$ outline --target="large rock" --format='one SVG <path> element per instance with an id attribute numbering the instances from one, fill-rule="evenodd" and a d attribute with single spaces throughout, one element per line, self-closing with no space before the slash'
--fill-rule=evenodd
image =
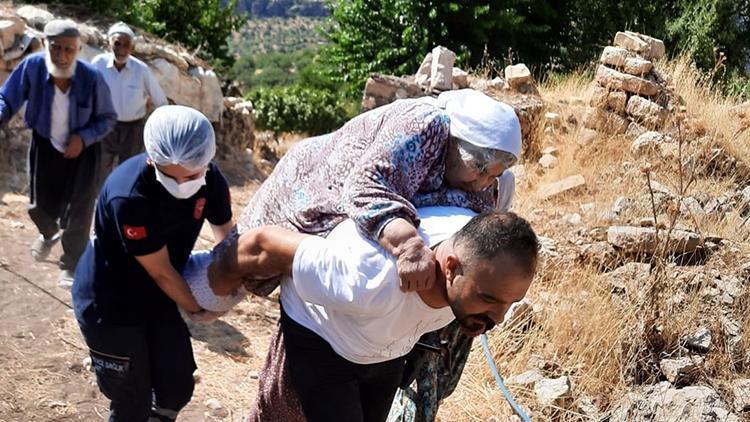
<path id="1" fill-rule="evenodd" d="M 636 76 L 623 73 L 603 65 L 599 65 L 595 77 L 596 81 L 602 86 L 611 90 L 623 90 L 631 93 L 648 96 L 656 95 L 660 90 L 659 86 L 647 79 Z"/>
<path id="2" fill-rule="evenodd" d="M 453 84 L 452 71 L 456 58 L 455 52 L 439 45 L 432 50 L 432 59 L 430 83 L 431 90 L 435 90 L 442 91 L 451 90 Z"/>
<path id="3" fill-rule="evenodd" d="M 422 86 L 428 88 L 431 75 L 432 63 L 432 54 L 430 51 L 425 57 L 422 62 L 418 70 L 415 75 L 414 80 L 415 83 Z"/>
<path id="4" fill-rule="evenodd" d="M 10 49 L 16 44 L 16 38 L 24 35 L 25 25 L 20 18 L 9 16 L 0 16 L 1 20 L 0 21 L 0 40 L 2 43 L 2 50 Z"/>
<path id="5" fill-rule="evenodd" d="M 545 200 L 561 194 L 567 192 L 583 187 L 585 187 L 586 183 L 585 178 L 581 175 L 574 175 L 553 183 L 544 185 L 536 192 L 540 197 Z"/>
<path id="6" fill-rule="evenodd" d="M 583 122 L 585 127 L 609 134 L 623 134 L 627 129 L 630 122 L 624 117 L 618 114 L 604 109 L 591 107 L 586 110 L 583 118 Z"/>
<path id="7" fill-rule="evenodd" d="M 183 73 L 174 65 L 168 61 L 162 58 L 153 59 L 149 64 L 153 73 L 167 97 L 172 100 L 177 104 L 190 106 L 200 110 L 202 101 L 202 87 L 199 79 Z"/>
<path id="8" fill-rule="evenodd" d="M 650 273 L 651 265 L 644 263 L 638 263 L 630 262 L 612 271 L 601 276 L 611 287 L 611 292 L 617 294 L 632 294 L 645 285 Z"/>
<path id="9" fill-rule="evenodd" d="M 422 97 L 426 95 L 421 86 L 406 79 L 388 75 L 376 74 L 372 74 L 366 82 L 362 104 L 363 112 L 392 102 L 398 99 Z"/>
<path id="10" fill-rule="evenodd" d="M 223 95 L 218 77 L 212 70 L 207 70 L 200 67 L 195 67 L 190 70 L 189 74 L 199 80 L 201 85 L 200 104 L 200 111 L 211 121 L 215 122 L 220 120 L 223 112 Z"/>
<path id="11" fill-rule="evenodd" d="M 705 353 L 709 351 L 711 347 L 712 337 L 710 330 L 704 327 L 701 327 L 693 333 L 683 338 L 683 342 L 686 348 L 691 351 L 699 353 Z"/>
<path id="12" fill-rule="evenodd" d="M 627 102 L 626 112 L 636 121 L 647 127 L 654 128 L 658 128 L 663 125 L 667 115 L 667 111 L 658 104 L 645 98 L 633 94 Z"/>
<path id="13" fill-rule="evenodd" d="M 667 234 L 671 235 L 670 236 L 666 253 L 687 253 L 694 252 L 701 244 L 701 238 L 695 233 L 683 230 L 659 230 L 659 235 L 657 240 L 657 232 L 655 228 L 649 227 L 613 226 L 607 230 L 607 239 L 609 243 L 627 253 L 640 254 L 651 254 L 655 252 L 657 245 L 663 248 Z"/>
<path id="14" fill-rule="evenodd" d="M 659 132 L 655 131 L 648 131 L 638 136 L 631 146 L 631 151 L 634 155 L 639 156 L 650 151 L 656 151 L 665 140 L 665 136 Z"/>
<path id="15" fill-rule="evenodd" d="M 54 19 L 54 15 L 46 10 L 29 5 L 20 7 L 15 12 L 31 26 L 39 30 L 43 30 L 44 26 L 50 21 Z"/>
<path id="16" fill-rule="evenodd" d="M 669 382 L 665 381 L 646 388 L 641 392 L 630 392 L 614 404 L 609 422 L 651 421 L 680 422 L 694 421 L 739 422 L 739 418 L 735 415 L 726 410 L 726 406 L 716 391 L 706 386 L 690 386 L 679 389 L 672 387 Z"/>

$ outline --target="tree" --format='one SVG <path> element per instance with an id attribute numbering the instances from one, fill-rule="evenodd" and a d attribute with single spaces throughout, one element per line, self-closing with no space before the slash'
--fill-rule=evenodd
<path id="1" fill-rule="evenodd" d="M 244 20 L 244 15 L 235 15 L 234 10 L 238 0 L 229 0 L 226 4 L 221 0 L 133 0 L 133 6 L 123 13 L 129 21 L 136 22 L 140 26 L 168 40 L 179 42 L 193 50 L 199 55 L 213 61 L 214 66 L 223 67 L 230 66 L 234 59 L 228 52 L 227 41 L 232 32 L 240 28 Z"/>
<path id="2" fill-rule="evenodd" d="M 322 50 L 323 62 L 328 65 L 327 74 L 335 80 L 353 82 L 355 91 L 359 90 L 370 72 L 410 74 L 416 71 L 424 54 L 436 45 L 443 45 L 457 53 L 460 65 L 474 66 L 480 63 L 485 52 L 492 58 L 508 58 L 526 63 L 540 73 L 550 70 L 570 70 L 593 60 L 619 30 L 633 30 L 664 39 L 670 52 L 677 53 L 684 51 L 691 53 L 699 65 L 707 69 L 713 66 L 713 47 L 722 46 L 729 48 L 729 66 L 742 70 L 750 52 L 750 0 L 631 0 L 627 2 L 613 2 L 605 0 L 469 0 L 463 1 L 351 0 L 331 3 L 330 29 L 326 34 L 331 44 Z"/>

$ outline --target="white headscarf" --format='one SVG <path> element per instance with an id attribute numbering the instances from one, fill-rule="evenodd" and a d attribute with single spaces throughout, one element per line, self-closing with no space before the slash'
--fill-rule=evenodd
<path id="1" fill-rule="evenodd" d="M 440 108 L 445 110 L 451 121 L 450 126 L 450 135 L 463 140 L 479 147 L 509 152 L 518 159 L 521 155 L 522 141 L 520 122 L 512 107 L 473 89 L 446 91 L 440 94 L 434 103 Z"/>

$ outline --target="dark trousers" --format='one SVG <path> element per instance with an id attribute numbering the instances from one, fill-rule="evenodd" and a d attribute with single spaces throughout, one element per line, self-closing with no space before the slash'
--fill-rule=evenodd
<path id="1" fill-rule="evenodd" d="M 402 376 L 405 359 L 401 358 L 374 364 L 355 364 L 339 356 L 323 338 L 294 321 L 282 311 L 281 320 L 281 328 L 283 332 L 287 367 L 291 382 L 298 396 L 308 422 L 329 421 L 356 422 L 381 422 L 386 420 L 393 398 Z"/>
<path id="2" fill-rule="evenodd" d="M 67 159 L 53 147 L 51 141 L 33 132 L 29 153 L 30 203 L 28 213 L 42 235 L 48 239 L 55 235 L 59 230 L 63 229 L 61 240 L 63 252 L 60 262 L 61 269 L 74 270 L 79 258 L 85 249 L 90 233 L 97 186 L 97 173 L 100 157 L 100 146 L 96 144 L 86 147 L 76 159 Z"/>
<path id="3" fill-rule="evenodd" d="M 155 317 L 142 325 L 113 325 L 91 321 L 78 321 L 82 333 L 89 348 L 100 391 L 111 400 L 109 422 L 145 422 L 150 416 L 162 421 L 175 421 L 178 412 L 191 400 L 194 388 L 193 372 L 196 368 L 188 328 L 176 310 L 175 315 Z"/>
<path id="4" fill-rule="evenodd" d="M 100 170 L 100 184 L 103 184 L 107 177 L 118 164 L 139 153 L 144 150 L 143 137 L 143 131 L 145 123 L 145 117 L 131 122 L 118 122 L 115 127 L 101 142 L 102 147 Z"/>

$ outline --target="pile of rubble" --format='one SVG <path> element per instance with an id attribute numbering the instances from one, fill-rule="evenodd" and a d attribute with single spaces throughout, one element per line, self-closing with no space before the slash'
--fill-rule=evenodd
<path id="1" fill-rule="evenodd" d="M 658 130 L 662 128 L 668 115 L 670 97 L 666 88 L 667 84 L 655 69 L 652 61 L 661 58 L 665 53 L 664 43 L 660 40 L 642 34 L 626 31 L 616 33 L 613 46 L 605 47 L 600 59 L 601 64 L 597 68 L 590 105 L 583 120 L 585 127 L 607 134 L 631 134 L 636 136 L 648 130 Z"/>
<path id="2" fill-rule="evenodd" d="M 539 146 L 536 140 L 536 128 L 541 119 L 545 105 L 538 93 L 530 71 L 524 64 L 518 64 L 506 67 L 504 73 L 505 78 L 499 77 L 489 80 L 469 75 L 466 71 L 454 66 L 456 59 L 455 53 L 439 45 L 426 55 L 415 75 L 400 77 L 373 73 L 367 80 L 362 101 L 362 110 L 367 111 L 399 99 L 420 97 L 430 95 L 435 96 L 444 91 L 455 89 L 472 88 L 483 92 L 492 97 L 513 107 L 520 120 L 524 143 L 523 154 L 526 159 L 539 156 Z"/>
<path id="3" fill-rule="evenodd" d="M 230 106 L 226 106 L 219 79 L 210 66 L 181 47 L 167 43 L 134 28 L 136 35 L 134 56 L 142 60 L 149 66 L 171 103 L 189 106 L 201 111 L 216 127 L 220 152 L 241 151 L 253 140 L 252 105 L 249 101 L 229 101 Z M 27 5 L 15 9 L 11 7 L 0 7 L 0 52 L 2 56 L 0 63 L 0 82 L 4 81 L 15 67 L 25 56 L 41 49 L 42 31 L 47 22 L 56 18 L 65 18 L 38 7 Z M 78 27 L 81 34 L 82 48 L 79 58 L 89 62 L 97 55 L 107 51 L 106 28 L 90 23 L 79 23 Z"/>

